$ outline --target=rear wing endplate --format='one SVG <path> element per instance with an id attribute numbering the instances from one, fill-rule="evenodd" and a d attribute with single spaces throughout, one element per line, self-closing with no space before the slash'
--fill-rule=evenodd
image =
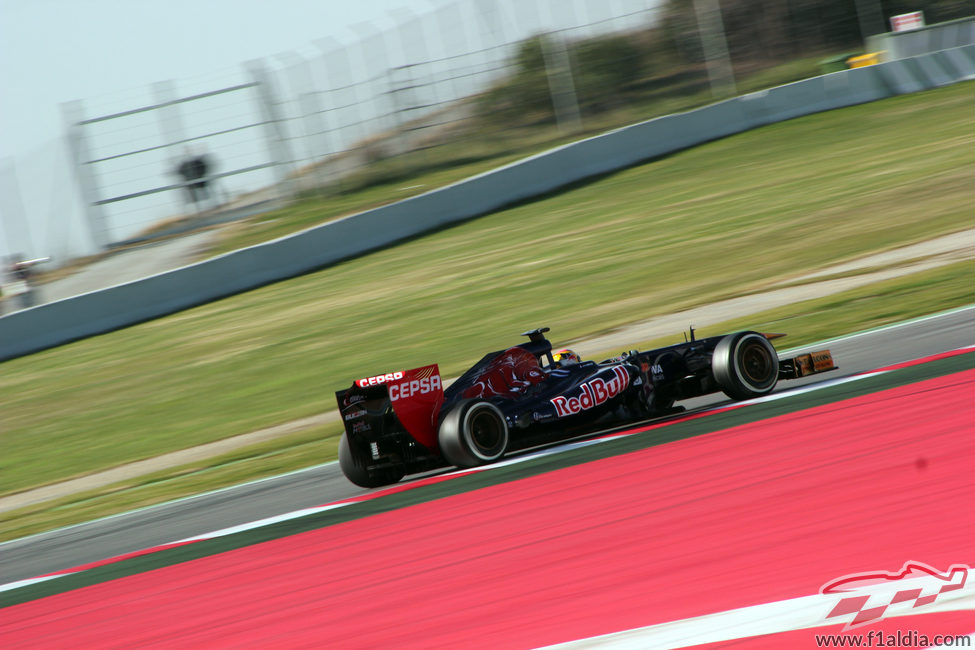
<path id="1" fill-rule="evenodd" d="M 346 432 L 351 437 L 360 436 L 366 438 L 376 435 L 376 420 L 368 421 L 368 417 L 375 417 L 391 407 L 401 427 L 418 442 L 433 450 L 437 449 L 437 428 L 440 410 L 444 401 L 443 387 L 438 365 L 434 364 L 414 369 L 383 374 L 356 380 L 349 389 L 336 393 Z"/>

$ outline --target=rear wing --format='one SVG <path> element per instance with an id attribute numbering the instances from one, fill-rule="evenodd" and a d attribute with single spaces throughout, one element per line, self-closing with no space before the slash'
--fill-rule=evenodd
<path id="1" fill-rule="evenodd" d="M 350 388 L 336 393 L 337 402 L 347 436 L 351 439 L 359 439 L 365 442 L 375 442 L 386 435 L 405 431 L 418 442 L 434 452 L 438 449 L 437 434 L 440 410 L 444 401 L 443 385 L 437 363 L 414 369 L 383 374 L 356 380 Z"/>
<path id="2" fill-rule="evenodd" d="M 782 359 L 779 363 L 779 379 L 795 379 L 837 369 L 829 349 L 825 349 L 800 355 L 790 359 Z"/>

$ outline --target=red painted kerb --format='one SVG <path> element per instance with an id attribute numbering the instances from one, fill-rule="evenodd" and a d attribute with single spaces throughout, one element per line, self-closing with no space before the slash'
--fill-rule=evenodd
<path id="1" fill-rule="evenodd" d="M 973 503 L 975 495 L 975 370 L 956 374 L 434 501 L 54 596 L 0 610 L 0 646 L 13 647 L 453 647 L 532 647 L 810 594 L 831 578 L 859 571 L 899 567 L 909 559 L 943 567 L 956 562 L 975 565 Z"/>

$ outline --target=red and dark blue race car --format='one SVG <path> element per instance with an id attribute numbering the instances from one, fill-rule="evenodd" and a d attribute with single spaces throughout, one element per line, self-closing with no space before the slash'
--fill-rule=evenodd
<path id="1" fill-rule="evenodd" d="M 467 468 L 497 461 L 507 452 L 564 439 L 611 426 L 667 415 L 684 410 L 674 402 L 721 391 L 734 400 L 746 400 L 770 393 L 780 379 L 792 379 L 835 369 L 831 353 L 827 349 L 781 360 L 769 340 L 781 335 L 745 331 L 696 340 L 692 328 L 689 342 L 647 351 L 632 351 L 602 362 L 582 361 L 568 349 L 555 351 L 545 336 L 546 327 L 523 333 L 529 341 L 488 354 L 445 389 L 437 364 L 355 380 L 351 387 L 336 394 L 345 429 L 339 448 L 340 467 L 350 481 L 364 487 L 376 487 L 397 482 L 405 475 L 447 466 Z"/>

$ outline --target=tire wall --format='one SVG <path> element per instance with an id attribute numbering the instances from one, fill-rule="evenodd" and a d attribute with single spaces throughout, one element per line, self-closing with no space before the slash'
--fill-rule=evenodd
<path id="1" fill-rule="evenodd" d="M 723 101 L 688 112 L 661 117 L 565 145 L 440 189 L 315 227 L 302 232 L 148 278 L 24 310 L 0 317 L 0 361 L 145 321 L 294 276 L 379 248 L 427 231 L 484 214 L 574 182 L 757 127 L 805 115 L 918 91 L 975 78 L 975 44 L 830 74 Z"/>

